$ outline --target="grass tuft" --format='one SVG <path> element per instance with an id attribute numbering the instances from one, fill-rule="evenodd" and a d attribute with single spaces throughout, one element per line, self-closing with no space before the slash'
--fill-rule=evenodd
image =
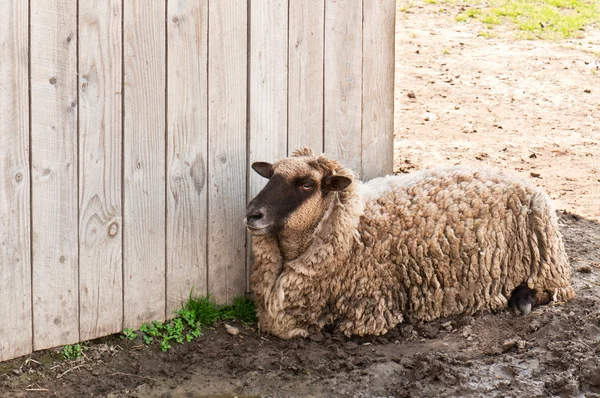
<path id="1" fill-rule="evenodd" d="M 466 8 L 463 12 L 459 13 L 455 19 L 460 22 L 465 22 L 471 19 L 476 19 L 490 27 L 494 25 L 509 24 L 519 31 L 518 37 L 530 39 L 549 39 L 556 40 L 565 38 L 582 37 L 585 26 L 600 22 L 600 1 L 596 0 L 466 0 L 438 0 L 442 3 L 460 5 Z"/>
<path id="2" fill-rule="evenodd" d="M 221 307 L 222 315 L 224 320 L 228 319 L 241 321 L 244 324 L 253 324 L 257 323 L 257 319 L 255 305 L 253 301 L 245 297 L 235 297 L 232 305 L 228 306 Z"/>
<path id="3" fill-rule="evenodd" d="M 211 326 L 220 321 L 231 320 L 237 320 L 245 324 L 257 323 L 256 311 L 253 301 L 245 297 L 235 297 L 232 305 L 218 305 L 213 297 L 209 296 L 196 298 L 190 292 L 190 298 L 177 313 L 178 317 L 166 322 L 155 321 L 141 326 L 138 333 L 131 329 L 124 329 L 121 338 L 127 340 L 134 340 L 140 334 L 144 343 L 149 345 L 158 339 L 162 352 L 170 349 L 173 343 L 179 343 L 190 342 L 201 335 L 202 328 Z"/>

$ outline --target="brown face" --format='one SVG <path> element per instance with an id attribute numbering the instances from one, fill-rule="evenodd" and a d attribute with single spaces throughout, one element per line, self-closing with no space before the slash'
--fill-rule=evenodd
<path id="1" fill-rule="evenodd" d="M 258 161 L 251 166 L 258 174 L 269 179 L 268 183 L 254 199 L 248 204 L 246 216 L 246 225 L 249 232 L 254 235 L 268 235 L 277 233 L 284 229 L 301 232 L 306 230 L 317 223 L 319 218 L 324 214 L 324 200 L 330 192 L 344 190 L 352 181 L 349 177 L 329 175 L 321 169 L 315 159 L 303 157 L 290 157 L 272 164 Z"/>

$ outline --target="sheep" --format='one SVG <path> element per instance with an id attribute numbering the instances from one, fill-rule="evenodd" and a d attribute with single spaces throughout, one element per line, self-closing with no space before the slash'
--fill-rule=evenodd
<path id="1" fill-rule="evenodd" d="M 300 336 L 305 337 L 330 324 L 346 335 L 382 335 L 400 323 L 418 323 L 461 314 L 472 314 L 485 309 L 497 312 L 510 304 L 515 311 L 527 314 L 535 302 L 566 301 L 576 296 L 570 282 L 570 267 L 564 248 L 555 213 L 546 194 L 530 183 L 493 169 L 448 168 L 427 170 L 408 175 L 379 177 L 366 183 L 360 182 L 352 171 L 324 155 L 316 156 L 310 148 L 299 148 L 289 157 L 273 163 L 257 162 L 251 166 L 259 175 L 270 179 L 261 192 L 248 204 L 245 224 L 251 236 L 254 260 L 251 281 L 260 329 L 284 339 Z"/>

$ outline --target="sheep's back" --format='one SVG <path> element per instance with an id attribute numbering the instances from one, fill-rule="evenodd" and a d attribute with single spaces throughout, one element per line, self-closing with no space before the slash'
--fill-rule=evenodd
<path id="1" fill-rule="evenodd" d="M 364 184 L 360 191 L 365 200 L 365 209 L 359 228 L 362 242 L 355 255 L 362 258 L 360 274 L 388 276 L 383 278 L 375 278 L 380 285 L 371 287 L 393 292 L 394 299 L 403 303 L 401 310 L 405 318 L 416 320 L 427 320 L 463 313 L 472 313 L 484 307 L 495 309 L 503 307 L 512 290 L 535 272 L 534 260 L 540 260 L 539 248 L 535 248 L 544 238 L 535 233 L 530 214 L 538 208 L 542 209 L 541 222 L 547 224 L 544 232 L 561 238 L 556 229 L 556 221 L 547 197 L 530 183 L 494 170 L 472 170 L 464 168 L 430 170 L 408 176 L 396 176 L 380 178 Z M 557 245 L 553 236 L 548 245 Z M 562 244 L 555 251 L 562 251 Z M 544 206 L 536 205 L 541 200 Z"/>

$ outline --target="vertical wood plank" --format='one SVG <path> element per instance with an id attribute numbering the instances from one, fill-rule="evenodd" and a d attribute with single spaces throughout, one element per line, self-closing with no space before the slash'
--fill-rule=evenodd
<path id="1" fill-rule="evenodd" d="M 124 189 L 123 218 L 124 282 L 124 327 L 138 327 L 141 323 L 164 319 L 165 315 L 165 126 L 165 3 L 157 1 L 128 0 L 124 2 L 124 151 Z"/>
<path id="2" fill-rule="evenodd" d="M 295 0 L 289 2 L 289 72 L 288 135 L 288 154 L 298 147 L 309 146 L 317 153 L 323 152 L 323 83 L 324 65 L 323 61 L 325 0 Z"/>
<path id="3" fill-rule="evenodd" d="M 250 17 L 250 50 L 249 137 L 249 164 L 256 161 L 267 161 L 272 162 L 287 155 L 287 96 L 288 18 L 288 0 L 260 0 L 251 2 Z M 249 169 L 249 188 L 248 199 L 254 198 L 266 183 L 266 179 Z"/>
<path id="4" fill-rule="evenodd" d="M 325 49 L 324 116 L 325 120 L 324 151 L 330 156 L 337 159 L 344 165 L 362 176 L 361 159 L 361 139 L 362 51 L 362 0 L 338 0 L 326 2 L 325 11 Z"/>
<path id="5" fill-rule="evenodd" d="M 121 175 L 122 171 L 121 66 L 121 22 L 122 16 L 120 0 L 79 0 L 79 165 L 80 169 L 79 178 L 80 221 L 79 234 L 80 266 L 80 336 L 83 341 L 122 331 L 123 306 L 122 293 Z"/>
<path id="6" fill-rule="evenodd" d="M 395 0 L 370 0 L 364 2 L 363 33 L 363 86 L 362 133 L 362 157 L 363 179 L 367 180 L 380 176 L 391 173 L 393 169 L 393 147 L 394 61 L 395 15 Z"/>
<path id="7" fill-rule="evenodd" d="M 10 359 L 31 352 L 32 344 L 30 235 L 30 195 L 29 144 L 28 19 L 28 2 L 3 1 L 0 4 L 0 112 L 2 119 L 0 126 L 0 318 L 0 361 Z"/>
<path id="8" fill-rule="evenodd" d="M 287 89 L 288 77 L 288 0 L 260 0 L 251 2 L 250 15 L 250 42 L 249 77 L 250 81 L 249 104 L 249 123 L 248 202 L 265 186 L 267 180 L 253 171 L 249 166 L 256 161 L 267 161 L 272 162 L 287 155 L 288 145 L 287 117 L 288 107 Z M 251 264 L 251 239 L 247 236 L 247 264 Z M 251 267 L 247 267 L 247 283 L 249 279 Z"/>
<path id="9" fill-rule="evenodd" d="M 207 203 L 206 174 L 208 125 L 207 80 L 207 67 L 208 1 L 170 0 L 168 4 L 167 26 L 168 32 L 168 146 L 167 219 L 167 318 L 189 298 L 190 290 L 196 295 L 205 295 L 207 291 Z"/>
<path id="10" fill-rule="evenodd" d="M 31 0 L 31 125 L 32 177 L 32 249 L 34 350 L 77 342 L 79 339 L 78 288 L 78 222 L 77 149 L 77 52 L 76 0 Z"/>
<path id="11" fill-rule="evenodd" d="M 230 301 L 234 296 L 243 294 L 245 289 L 245 231 L 243 227 L 246 197 L 246 123 L 247 61 L 247 3 L 233 0 L 209 1 L 209 52 L 208 56 L 209 142 L 208 181 L 209 181 L 208 274 L 209 291 L 220 303 Z"/>

